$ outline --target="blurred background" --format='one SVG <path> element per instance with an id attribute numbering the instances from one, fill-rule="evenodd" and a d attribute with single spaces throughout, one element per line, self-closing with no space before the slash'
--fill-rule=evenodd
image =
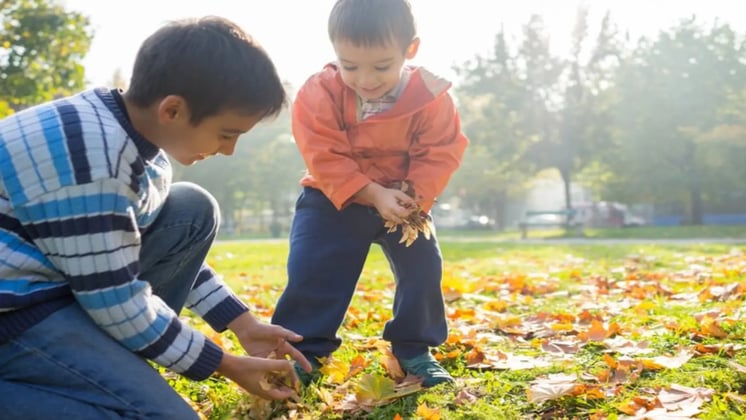
<path id="1" fill-rule="evenodd" d="M 488 0 L 412 0 L 423 45 L 414 61 L 451 80 L 466 134 L 472 140 L 462 165 L 432 212 L 440 229 L 509 232 L 536 227 L 600 229 L 632 229 L 699 225 L 746 231 L 746 18 L 734 1 L 646 1 L 628 0 L 495 2 Z M 126 87 L 138 45 L 159 26 L 172 19 L 210 14 L 221 15 L 238 22 L 268 50 L 291 93 L 335 56 L 327 38 L 326 21 L 333 0 L 193 1 L 0 0 L 0 117 L 52 98 L 97 86 Z M 176 178 L 196 182 L 211 191 L 222 205 L 224 237 L 284 236 L 289 227 L 304 165 L 294 145 L 287 112 L 274 121 L 260 125 L 240 140 L 233 158 L 218 157 L 188 168 L 175 164 Z"/>

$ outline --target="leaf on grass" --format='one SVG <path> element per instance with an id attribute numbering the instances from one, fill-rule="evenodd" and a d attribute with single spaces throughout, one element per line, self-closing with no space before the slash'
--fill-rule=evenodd
<path id="1" fill-rule="evenodd" d="M 616 408 L 620 411 L 631 416 L 633 416 L 639 413 L 643 413 L 652 410 L 656 407 L 657 401 L 655 398 L 647 398 L 638 396 L 634 396 L 633 399 L 618 406 Z"/>
<path id="2" fill-rule="evenodd" d="M 696 334 L 706 337 L 723 338 L 727 338 L 728 334 L 720 325 L 719 321 L 709 317 L 703 319 L 698 330 Z"/>
<path id="3" fill-rule="evenodd" d="M 348 379 L 351 368 L 350 363 L 334 358 L 329 358 L 323 366 L 319 369 L 322 374 L 326 376 L 326 381 L 330 383 L 339 385 L 343 383 Z"/>
<path id="4" fill-rule="evenodd" d="M 700 354 L 718 354 L 723 355 L 729 357 L 734 357 L 737 352 L 744 350 L 746 346 L 738 344 L 729 343 L 719 344 L 700 344 L 695 345 L 695 351 Z"/>
<path id="5" fill-rule="evenodd" d="M 421 419 L 426 420 L 440 420 L 440 414 L 439 410 L 428 407 L 424 402 L 418 406 L 416 411 L 416 415 L 420 417 Z"/>
<path id="6" fill-rule="evenodd" d="M 547 339 L 543 339 L 541 344 L 542 350 L 549 353 L 560 354 L 573 354 L 577 353 L 580 349 L 580 342 L 576 341 L 561 341 L 557 340 L 551 341 Z"/>
<path id="7" fill-rule="evenodd" d="M 607 339 L 601 343 L 610 351 L 625 355 L 636 355 L 649 353 L 653 350 L 647 347 L 649 346 L 649 341 L 635 342 L 622 337 L 617 337 L 613 338 Z"/>
<path id="8" fill-rule="evenodd" d="M 676 369 L 682 366 L 692 358 L 693 353 L 687 350 L 684 350 L 679 352 L 676 356 L 671 357 L 667 356 L 658 356 L 651 359 L 646 359 L 642 361 L 646 369 L 655 370 L 664 368 L 669 369 Z"/>
<path id="9" fill-rule="evenodd" d="M 698 408 L 705 402 L 709 401 L 714 393 L 713 389 L 700 387 L 696 388 L 692 388 L 677 384 L 672 384 L 669 388 L 661 391 L 658 395 L 658 399 L 663 407 L 670 411 L 691 408 Z"/>
<path id="10" fill-rule="evenodd" d="M 590 341 L 601 342 L 609 337 L 609 332 L 604 326 L 603 322 L 596 320 L 591 320 L 591 326 L 588 330 L 583 337 Z"/>
<path id="11" fill-rule="evenodd" d="M 555 400 L 567 395 L 572 394 L 579 385 L 577 379 L 574 375 L 558 374 L 548 375 L 548 378 L 543 378 L 532 381 L 527 391 L 527 397 L 530 403 L 538 404 L 546 401 Z"/>
<path id="12" fill-rule="evenodd" d="M 738 372 L 742 374 L 746 374 L 746 367 L 733 361 L 729 361 L 727 365 L 734 369 Z"/>
<path id="13" fill-rule="evenodd" d="M 380 345 L 379 349 L 384 355 L 380 362 L 389 376 L 395 380 L 403 379 L 406 375 L 400 365 L 397 358 L 393 354 L 388 345 Z"/>
<path id="14" fill-rule="evenodd" d="M 530 356 L 509 354 L 501 352 L 485 354 L 481 362 L 471 364 L 467 364 L 467 367 L 473 369 L 509 370 L 520 370 L 547 367 L 551 365 L 551 362 L 547 360 Z"/>
<path id="15" fill-rule="evenodd" d="M 395 383 L 392 379 L 378 375 L 366 374 L 359 379 L 354 385 L 356 399 L 359 404 L 375 406 L 382 400 L 390 398 L 394 393 Z"/>
<path id="16" fill-rule="evenodd" d="M 471 404 L 477 401 L 478 397 L 473 394 L 465 389 L 461 389 L 458 393 L 454 401 L 455 405 L 466 405 Z"/>

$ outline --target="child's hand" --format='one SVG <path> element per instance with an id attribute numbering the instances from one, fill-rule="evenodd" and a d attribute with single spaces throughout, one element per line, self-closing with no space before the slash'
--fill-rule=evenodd
<path id="1" fill-rule="evenodd" d="M 386 188 L 376 183 L 370 183 L 359 192 L 357 196 L 372 204 L 377 210 L 381 217 L 385 220 L 399 224 L 414 211 L 416 210 L 417 206 L 414 200 L 401 190 Z"/>
<path id="2" fill-rule="evenodd" d="M 265 399 L 278 400 L 297 396 L 295 389 L 299 381 L 295 373 L 292 361 L 283 359 L 274 359 L 245 356 L 237 356 L 225 353 L 217 371 L 237 384 L 250 393 Z M 287 378 L 287 381 L 269 381 L 268 378 Z"/>
<path id="3" fill-rule="evenodd" d="M 299 342 L 303 339 L 301 336 L 280 326 L 268 324 L 262 322 L 253 317 L 250 313 L 246 312 L 227 325 L 229 329 L 234 332 L 244 350 L 251 356 L 266 357 L 272 354 L 278 357 L 289 357 L 296 361 L 305 371 L 310 372 L 312 368 L 309 362 L 298 349 L 292 346 L 291 342 Z"/>
<path id="4" fill-rule="evenodd" d="M 400 190 L 390 189 L 384 189 L 379 195 L 377 200 L 372 202 L 379 213 L 384 220 L 391 221 L 400 224 L 414 211 L 416 211 L 417 206 L 413 199 Z"/>

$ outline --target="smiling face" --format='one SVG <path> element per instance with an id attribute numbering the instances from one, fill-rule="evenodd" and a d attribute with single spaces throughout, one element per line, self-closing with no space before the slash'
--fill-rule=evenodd
<path id="1" fill-rule="evenodd" d="M 233 154 L 239 136 L 251 130 L 257 123 L 263 119 L 263 115 L 248 115 L 232 110 L 228 110 L 205 118 L 196 124 L 192 123 L 188 107 L 182 97 L 170 96 L 162 100 L 158 108 L 159 121 L 161 126 L 159 141 L 154 143 L 182 165 L 191 165 L 199 161 L 218 154 L 222 154 L 228 156 Z"/>
<path id="2" fill-rule="evenodd" d="M 364 99 L 378 99 L 396 87 L 400 81 L 402 69 L 406 60 L 415 57 L 420 40 L 416 39 L 404 50 L 394 42 L 390 42 L 383 46 L 361 46 L 346 40 L 334 41 L 333 45 L 339 61 L 341 76 L 344 83 Z"/>

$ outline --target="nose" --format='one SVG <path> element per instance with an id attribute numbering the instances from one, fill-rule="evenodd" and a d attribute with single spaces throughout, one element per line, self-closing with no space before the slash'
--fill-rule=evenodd
<path id="1" fill-rule="evenodd" d="M 228 142 L 224 142 L 221 146 L 218 152 L 226 156 L 230 156 L 233 155 L 237 141 L 237 139 Z"/>
<path id="2" fill-rule="evenodd" d="M 363 88 L 369 88 L 367 89 L 373 88 L 377 86 L 377 78 L 375 74 L 371 72 L 365 72 L 359 76 L 357 81 L 359 86 Z"/>

